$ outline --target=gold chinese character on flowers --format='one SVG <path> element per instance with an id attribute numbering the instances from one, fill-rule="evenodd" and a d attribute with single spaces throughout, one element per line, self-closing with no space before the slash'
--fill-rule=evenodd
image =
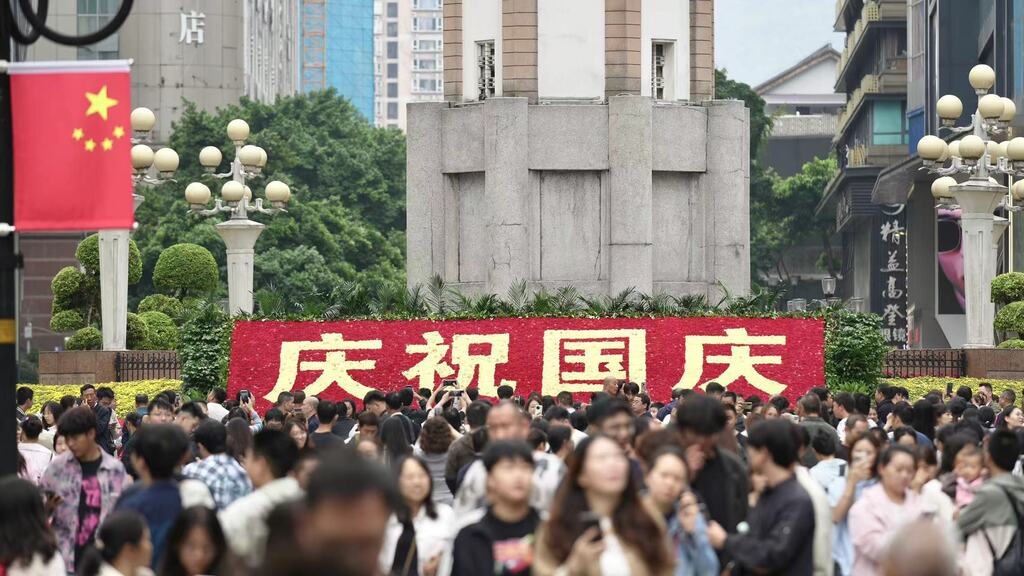
<path id="1" fill-rule="evenodd" d="M 282 342 L 280 352 L 279 372 L 275 387 L 263 398 L 273 402 L 281 392 L 290 392 L 295 386 L 299 373 L 307 371 L 320 371 L 319 376 L 302 390 L 309 396 L 320 394 L 333 385 L 358 398 L 362 398 L 373 389 L 357 381 L 350 373 L 354 371 L 366 371 L 376 369 L 376 359 L 361 358 L 355 359 L 349 357 L 349 352 L 380 350 L 382 346 L 382 340 L 346 340 L 342 334 L 334 333 L 322 334 L 320 341 L 290 341 Z M 301 360 L 303 352 L 325 351 L 324 360 Z"/>
<path id="2" fill-rule="evenodd" d="M 475 382 L 483 396 L 497 396 L 497 386 L 504 385 L 515 387 L 516 382 L 512 380 L 496 380 L 497 366 L 508 363 L 509 341 L 509 334 L 457 334 L 452 337 L 450 345 L 445 344 L 443 336 L 438 332 L 434 331 L 423 334 L 424 344 L 411 344 L 406 346 L 406 354 L 419 354 L 424 355 L 416 364 L 401 374 L 408 380 L 417 381 L 420 388 L 433 388 L 435 377 L 446 378 L 457 372 L 453 367 L 458 367 L 456 379 L 460 388 L 465 389 Z M 450 351 L 450 362 L 445 360 Z"/>
<path id="3" fill-rule="evenodd" d="M 544 352 L 542 382 L 542 394 L 555 395 L 562 391 L 577 392 L 591 392 L 600 391 L 602 381 L 608 377 L 646 382 L 646 331 L 637 329 L 610 329 L 606 330 L 547 330 L 544 334 Z"/>
<path id="4" fill-rule="evenodd" d="M 785 345 L 786 339 L 785 335 L 771 336 L 749 336 L 745 328 L 725 329 L 725 336 L 686 336 L 684 342 L 684 373 L 675 388 L 692 389 L 699 386 L 702 390 L 712 380 L 726 387 L 743 377 L 750 385 L 770 395 L 780 394 L 787 386 L 763 376 L 757 370 L 758 365 L 779 365 L 783 362 L 779 355 L 757 356 L 751 355 L 751 346 Z M 718 364 L 727 366 L 720 376 L 712 379 L 703 379 L 704 364 Z M 731 355 L 723 355 L 705 356 L 704 348 L 709 345 L 730 345 Z"/>

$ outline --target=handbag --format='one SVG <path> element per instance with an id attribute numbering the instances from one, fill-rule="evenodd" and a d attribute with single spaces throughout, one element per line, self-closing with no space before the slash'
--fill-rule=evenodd
<path id="1" fill-rule="evenodd" d="M 994 559 L 992 576 L 1016 576 L 1024 573 L 1024 525 L 1016 500 L 1008 490 L 1001 486 L 997 486 L 1006 496 L 1010 503 L 1016 522 L 1016 530 L 1013 538 L 1001 557 L 997 557 L 995 550 L 986 532 L 985 538 Z"/>

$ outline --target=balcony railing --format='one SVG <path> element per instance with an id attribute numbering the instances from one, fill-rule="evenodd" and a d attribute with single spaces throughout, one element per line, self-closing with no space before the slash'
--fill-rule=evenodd
<path id="1" fill-rule="evenodd" d="M 858 113 L 866 95 L 871 94 L 905 94 L 907 89 L 907 82 L 905 58 L 902 65 L 894 65 L 893 69 L 877 75 L 867 75 L 862 77 L 860 86 L 854 90 L 849 99 L 845 108 L 839 110 L 837 137 L 845 131 L 849 123 Z"/>
<path id="2" fill-rule="evenodd" d="M 842 84 L 847 67 L 860 48 L 868 27 L 873 23 L 883 21 L 906 21 L 907 16 L 905 4 L 886 2 L 881 3 L 875 2 L 867 2 L 862 10 L 860 17 L 847 37 L 846 45 L 837 64 L 837 87 Z"/>
<path id="3" fill-rule="evenodd" d="M 906 144 L 898 145 L 880 145 L 876 146 L 862 145 L 851 146 L 848 150 L 848 156 L 845 166 L 849 167 L 872 166 L 890 166 L 906 158 L 907 148 Z"/>

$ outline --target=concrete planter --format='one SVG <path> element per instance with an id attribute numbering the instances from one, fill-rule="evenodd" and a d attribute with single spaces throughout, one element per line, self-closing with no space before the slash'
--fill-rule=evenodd
<path id="1" fill-rule="evenodd" d="M 1024 380 L 1024 350 L 1016 349 L 965 349 L 966 357 L 967 376 L 977 378 Z"/>

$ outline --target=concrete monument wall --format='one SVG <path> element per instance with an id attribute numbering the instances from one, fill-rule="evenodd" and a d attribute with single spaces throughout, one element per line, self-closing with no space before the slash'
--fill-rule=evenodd
<path id="1" fill-rule="evenodd" d="M 527 98 L 494 97 L 478 103 L 418 103 L 409 105 L 407 172 L 407 268 L 409 285 L 425 282 L 436 275 L 467 294 L 504 293 L 514 282 L 525 279 L 534 290 L 572 285 L 591 295 L 614 294 L 631 287 L 645 293 L 700 294 L 716 300 L 722 293 L 719 283 L 734 295 L 749 292 L 749 122 L 747 109 L 739 101 L 663 102 L 640 96 L 613 96 L 606 103 L 554 103 L 529 105 Z"/>

